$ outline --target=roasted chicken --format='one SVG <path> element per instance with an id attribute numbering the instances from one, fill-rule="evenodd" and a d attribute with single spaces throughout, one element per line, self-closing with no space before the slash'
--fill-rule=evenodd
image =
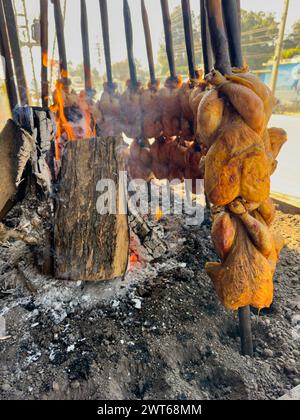
<path id="1" fill-rule="evenodd" d="M 122 128 L 120 122 L 120 115 L 121 111 L 120 102 L 120 95 L 116 91 L 115 87 L 111 90 L 107 84 L 104 85 L 104 91 L 100 100 L 97 104 L 94 110 L 95 118 L 100 128 L 101 134 L 104 136 L 116 136 L 121 134 Z"/>
<path id="2" fill-rule="evenodd" d="M 143 123 L 142 116 L 141 97 L 143 93 L 143 89 L 139 83 L 138 86 L 132 86 L 130 82 L 127 83 L 127 88 L 121 96 L 120 101 L 120 115 L 122 127 L 122 130 L 127 137 L 133 139 L 142 137 L 142 131 Z"/>
<path id="3" fill-rule="evenodd" d="M 219 299 L 227 309 L 235 310 L 248 305 L 261 309 L 270 306 L 273 300 L 273 278 L 280 251 L 283 245 L 283 241 L 269 230 L 269 226 L 273 218 L 274 210 L 273 203 L 269 200 L 263 203 L 255 210 L 251 212 L 247 210 L 244 203 L 238 199 L 231 204 L 229 210 L 224 209 L 215 215 L 213 224 L 212 237 L 215 247 L 221 259 L 222 263 L 207 263 L 206 270 L 214 283 Z"/>
<path id="4" fill-rule="evenodd" d="M 175 79 L 169 78 L 166 82 L 164 87 L 159 91 L 159 101 L 160 109 L 162 117 L 163 135 L 166 137 L 179 136 L 181 132 L 181 112 L 180 95 L 179 95 L 182 84 L 182 80 L 179 76 Z"/>
<path id="5" fill-rule="evenodd" d="M 163 131 L 162 120 L 162 116 L 160 108 L 159 91 L 159 81 L 154 85 L 149 84 L 148 89 L 144 90 L 141 95 L 142 122 L 142 134 L 143 138 L 151 139 L 160 137 Z"/>

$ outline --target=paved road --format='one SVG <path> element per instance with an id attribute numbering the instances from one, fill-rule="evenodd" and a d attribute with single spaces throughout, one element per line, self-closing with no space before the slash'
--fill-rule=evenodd
<path id="1" fill-rule="evenodd" d="M 278 159 L 279 163 L 278 168 L 272 179 L 272 191 L 275 192 L 300 197 L 300 116 L 292 116 L 274 115 L 270 123 L 270 127 L 280 127 L 286 130 L 288 134 L 288 143 L 284 146 Z"/>

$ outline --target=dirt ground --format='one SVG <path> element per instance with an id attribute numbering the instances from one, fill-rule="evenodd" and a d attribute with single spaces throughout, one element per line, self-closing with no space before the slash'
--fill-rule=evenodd
<path id="1" fill-rule="evenodd" d="M 0 247 L 0 316 L 6 328 L 2 335 L 11 336 L 0 342 L 0 399 L 166 399 L 277 399 L 300 382 L 300 216 L 278 212 L 275 228 L 285 236 L 286 244 L 275 278 L 275 302 L 270 310 L 252 314 L 255 354 L 253 359 L 239 355 L 240 347 L 237 314 L 224 310 L 218 301 L 211 283 L 203 269 L 205 263 L 216 259 L 210 238 L 210 226 L 208 221 L 201 227 L 185 227 L 183 219 L 175 218 L 161 221 L 170 251 L 149 266 L 132 268 L 124 280 L 101 284 L 63 283 L 42 276 L 36 271 L 29 247 L 18 241 L 10 241 Z"/>

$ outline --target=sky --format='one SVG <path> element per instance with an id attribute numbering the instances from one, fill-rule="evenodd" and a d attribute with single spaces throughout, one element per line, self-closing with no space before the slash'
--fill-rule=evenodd
<path id="1" fill-rule="evenodd" d="M 67 53 L 68 60 L 72 61 L 75 64 L 82 62 L 82 49 L 80 29 L 80 0 L 67 0 L 67 7 L 65 33 Z M 110 21 L 111 50 L 113 62 L 121 61 L 126 58 L 126 46 L 124 32 L 124 26 L 122 10 L 123 0 L 108 0 L 108 9 Z M 99 0 L 86 0 L 88 11 L 91 56 L 92 64 L 103 74 L 105 67 L 103 54 L 100 58 L 97 51 L 97 44 L 102 43 L 101 26 L 99 6 Z M 134 50 L 135 57 L 140 61 L 145 68 L 147 67 L 147 59 L 140 8 L 140 0 L 128 0 L 131 10 L 133 26 Z M 148 11 L 152 35 L 154 53 L 156 58 L 162 37 L 163 27 L 160 4 L 160 0 L 145 0 L 146 6 Z M 241 0 L 242 9 L 256 11 L 273 12 L 278 20 L 280 19 L 284 1 L 282 0 Z M 290 0 L 290 6 L 287 25 L 287 33 L 291 28 L 292 24 L 298 19 L 300 19 L 300 13 L 299 0 Z M 39 4 L 38 0 L 25 0 L 30 21 L 39 17 Z M 54 31 L 53 6 L 49 0 L 49 8 L 50 47 L 51 52 L 54 38 Z M 23 54 L 27 76 L 29 80 L 32 76 L 30 63 L 28 49 L 24 48 Z M 39 49 L 35 48 L 34 55 L 35 65 L 37 76 L 39 76 L 40 60 Z M 198 16 L 200 7 L 200 0 L 190 0 L 192 9 Z M 169 0 L 170 11 L 180 4 L 180 0 Z M 15 0 L 18 10 L 21 11 L 22 0 Z M 23 23 L 20 17 L 19 24 Z M 57 49 L 54 57 L 57 58 Z M 64 0 L 60 0 L 63 6 Z"/>

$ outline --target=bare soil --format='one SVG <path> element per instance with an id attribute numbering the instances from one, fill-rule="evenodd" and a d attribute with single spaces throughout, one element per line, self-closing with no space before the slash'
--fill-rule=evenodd
<path id="1" fill-rule="evenodd" d="M 150 265 L 132 267 L 125 279 L 107 283 L 91 284 L 61 282 L 40 275 L 35 266 L 30 247 L 17 240 L 11 240 L 0 247 L 0 315 L 6 322 L 5 340 L 0 340 L 0 399 L 178 399 L 277 399 L 300 382 L 300 216 L 278 212 L 275 228 L 285 237 L 286 243 L 275 278 L 275 302 L 270 310 L 252 314 L 255 354 L 253 358 L 240 356 L 240 347 L 237 314 L 225 310 L 218 301 L 212 285 L 203 268 L 206 262 L 217 260 L 211 242 L 209 221 L 200 227 L 185 227 L 183 218 L 162 219 L 161 223 L 169 251 Z M 5 223 L 12 227 L 18 220 L 28 217 L 19 206 Z"/>

